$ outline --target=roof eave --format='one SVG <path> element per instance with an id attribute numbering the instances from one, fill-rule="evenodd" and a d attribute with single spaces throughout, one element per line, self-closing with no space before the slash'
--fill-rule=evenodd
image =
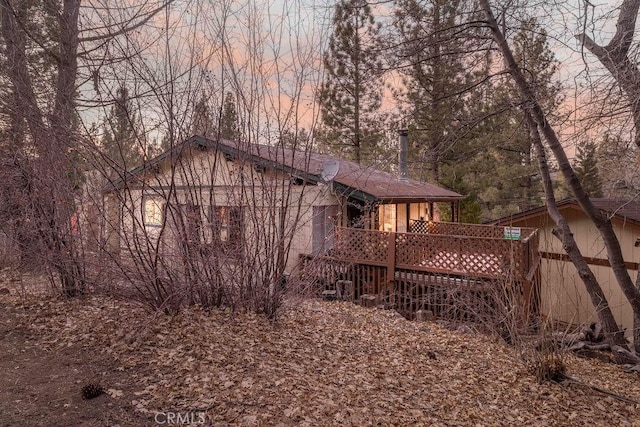
<path id="1" fill-rule="evenodd" d="M 543 205 L 538 207 L 516 214 L 488 222 L 488 224 L 499 225 L 508 225 L 514 222 L 525 221 L 542 215 L 549 214 L 546 205 Z M 573 209 L 584 213 L 575 199 L 564 199 L 557 203 L 557 208 L 560 210 L 569 209 Z M 624 221 L 640 227 L 640 222 L 632 218 L 619 214 L 614 214 L 612 218 L 618 221 Z"/>
<path id="2" fill-rule="evenodd" d="M 391 197 L 378 197 L 378 200 L 383 203 L 417 203 L 432 202 L 436 203 L 455 202 L 463 200 L 465 196 L 395 196 Z"/>

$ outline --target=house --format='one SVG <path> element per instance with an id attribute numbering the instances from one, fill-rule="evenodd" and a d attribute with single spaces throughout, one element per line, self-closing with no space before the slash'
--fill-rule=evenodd
<path id="1" fill-rule="evenodd" d="M 257 245 L 254 249 L 267 253 L 287 247 L 281 255 L 288 271 L 294 269 L 301 256 L 317 255 L 331 248 L 335 226 L 403 232 L 409 231 L 410 223 L 415 220 L 433 220 L 437 210 L 446 211 L 455 222 L 459 216 L 459 203 L 464 196 L 435 185 L 408 179 L 399 179 L 396 175 L 370 167 L 366 167 L 330 155 L 291 150 L 284 147 L 241 143 L 194 136 L 117 179 L 105 190 L 105 204 L 109 206 L 105 229 L 108 249 L 114 253 L 141 249 L 168 254 L 178 254 L 185 243 L 201 252 L 215 250 L 231 259 L 247 245 Z"/>
<path id="2" fill-rule="evenodd" d="M 573 324 L 589 322 L 597 320 L 591 301 L 575 268 L 563 250 L 561 243 L 552 233 L 555 224 L 548 214 L 545 205 L 524 212 L 497 220 L 495 225 L 518 227 L 534 227 L 540 229 L 539 247 L 541 258 L 540 274 L 541 284 L 541 312 L 556 320 Z M 631 308 L 619 287 L 610 266 L 605 247 L 599 233 L 575 200 L 564 200 L 558 203 L 558 209 L 567 220 L 581 251 L 603 289 L 617 322 L 627 329 L 629 335 L 633 325 L 633 316 Z M 601 198 L 592 200 L 595 207 L 606 213 L 611 219 L 615 232 L 619 239 L 625 263 L 633 281 L 637 275 L 640 256 L 640 202 Z"/>
<path id="3" fill-rule="evenodd" d="M 505 235 L 503 227 L 458 223 L 461 195 L 447 189 L 351 162 L 329 155 L 292 150 L 281 146 L 246 144 L 195 136 L 115 180 L 105 190 L 105 239 L 109 256 L 121 263 L 133 259 L 132 269 L 149 273 L 155 282 L 147 286 L 162 286 L 167 276 L 190 287 L 190 283 L 226 283 L 242 276 L 246 277 L 225 288 L 231 292 L 242 292 L 247 281 L 264 280 L 272 285 L 288 274 L 300 272 L 304 279 L 298 283 L 321 283 L 329 287 L 346 286 L 342 291 L 326 289 L 349 299 L 364 301 L 371 297 L 377 305 L 393 306 L 411 316 L 420 311 L 429 311 L 436 317 L 468 321 L 496 312 L 499 297 L 516 306 L 525 321 L 537 313 L 535 273 L 537 268 L 537 230 L 523 227 L 519 235 Z M 443 222 L 439 214 L 446 215 L 455 222 Z"/>

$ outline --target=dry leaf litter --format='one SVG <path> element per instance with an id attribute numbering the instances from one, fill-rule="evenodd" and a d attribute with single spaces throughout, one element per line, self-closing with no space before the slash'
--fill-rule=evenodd
<path id="1" fill-rule="evenodd" d="M 175 316 L 150 314 L 135 304 L 98 295 L 69 301 L 53 297 L 0 295 L 4 307 L 15 311 L 20 323 L 14 327 L 29 328 L 38 338 L 40 347 L 51 352 L 74 345 L 112 357 L 114 370 L 126 372 L 135 391 L 130 399 L 118 388 L 105 383 L 105 392 L 120 405 L 131 405 L 151 419 L 158 410 L 204 411 L 212 425 L 401 425 L 543 425 L 640 425 L 639 405 L 623 402 L 581 387 L 537 382 L 527 370 L 514 348 L 487 336 L 447 330 L 434 323 L 409 322 L 390 311 L 368 309 L 344 302 L 307 301 L 286 307 L 275 324 L 251 313 L 234 313 L 223 310 L 208 312 L 192 307 Z M 569 375 L 639 402 L 640 398 L 639 374 L 626 374 L 617 366 L 567 355 Z"/>

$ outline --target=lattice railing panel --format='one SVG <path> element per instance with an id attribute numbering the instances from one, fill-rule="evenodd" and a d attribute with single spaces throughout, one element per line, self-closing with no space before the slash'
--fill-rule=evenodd
<path id="1" fill-rule="evenodd" d="M 418 234 L 405 234 L 403 233 L 396 236 L 396 265 L 421 267 L 437 270 L 460 271 L 458 253 L 460 246 L 456 240 L 447 236 L 424 235 Z"/>
<path id="2" fill-rule="evenodd" d="M 410 224 L 409 229 L 411 233 L 420 233 L 424 234 L 429 233 L 429 229 L 430 229 L 428 221 L 420 220 L 410 220 Z"/>
<path id="3" fill-rule="evenodd" d="M 335 245 L 330 255 L 332 258 L 357 263 L 395 267 L 409 269 L 414 268 L 420 271 L 430 271 L 507 280 L 512 279 L 521 280 L 526 276 L 534 262 L 533 258 L 537 252 L 537 238 L 527 242 L 515 240 L 430 234 L 406 233 L 394 233 L 372 230 L 337 228 Z M 395 247 L 390 247 L 390 241 L 395 235 Z"/>
<path id="4" fill-rule="evenodd" d="M 504 227 L 479 224 L 466 224 L 446 222 L 437 222 L 421 220 L 410 220 L 410 232 L 417 233 L 471 237 L 494 238 L 502 239 L 504 236 Z M 521 227 L 521 239 L 525 240 L 530 237 L 535 233 L 536 229 L 533 228 Z"/>
<path id="5" fill-rule="evenodd" d="M 372 230 L 345 228 L 337 228 L 334 247 L 331 253 L 331 257 L 362 263 L 386 263 L 388 259 L 390 232 L 385 232 Z"/>
<path id="6" fill-rule="evenodd" d="M 518 279 L 525 274 L 523 261 L 524 247 L 520 242 L 500 239 L 485 239 L 481 238 L 400 233 L 396 237 L 396 259 L 395 264 L 400 268 L 411 268 L 416 267 L 423 270 L 442 271 L 458 274 L 505 279 L 510 277 Z"/>

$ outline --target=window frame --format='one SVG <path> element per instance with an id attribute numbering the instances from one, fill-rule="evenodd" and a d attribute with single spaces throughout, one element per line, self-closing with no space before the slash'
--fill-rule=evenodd
<path id="1" fill-rule="evenodd" d="M 162 227 L 164 223 L 165 217 L 165 211 L 166 205 L 165 200 L 161 198 L 156 196 L 152 196 L 144 195 L 142 202 L 142 209 L 143 223 L 145 227 Z M 152 203 L 155 207 L 152 213 L 153 219 L 158 219 L 155 221 L 150 221 L 149 216 L 148 203 Z"/>
<path id="2" fill-rule="evenodd" d="M 225 250 L 238 245 L 243 241 L 244 233 L 244 210 L 241 206 L 219 205 L 209 205 L 209 226 L 211 233 L 211 244 L 215 245 L 219 245 Z"/>

